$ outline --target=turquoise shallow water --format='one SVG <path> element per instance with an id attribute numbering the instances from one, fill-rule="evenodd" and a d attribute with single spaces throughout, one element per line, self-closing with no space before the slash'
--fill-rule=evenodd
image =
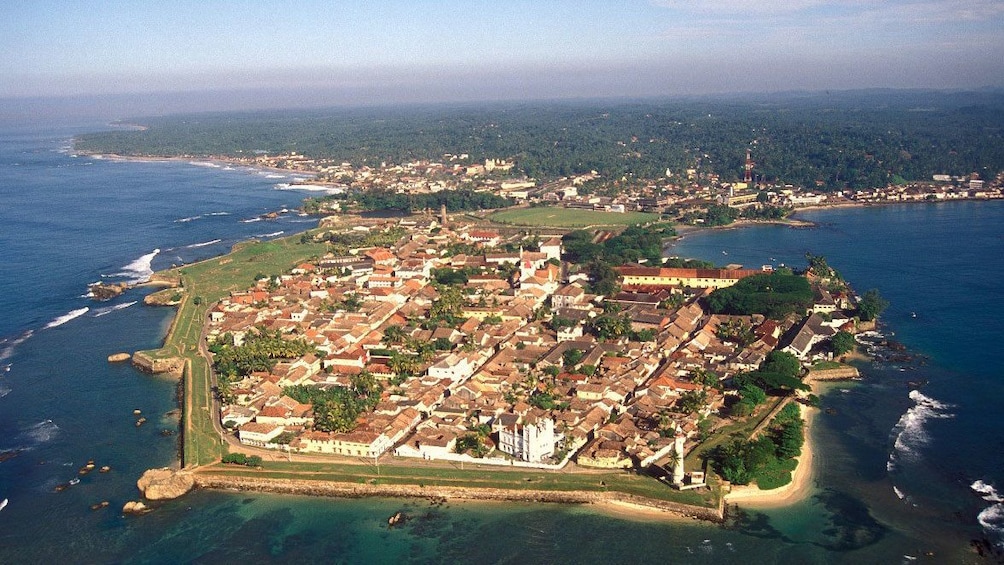
<path id="1" fill-rule="evenodd" d="M 999 351 L 1003 204 L 952 204 L 806 213 L 820 228 L 805 230 L 771 227 L 702 234 L 684 239 L 670 252 L 757 266 L 771 260 L 801 265 L 805 250 L 823 254 L 859 289 L 877 288 L 892 301 L 885 328 L 925 359 L 868 365 L 864 383 L 837 387 L 823 399 L 834 412 L 816 418 L 818 488 L 814 496 L 789 508 L 746 514 L 726 528 L 693 522 L 650 523 L 607 516 L 588 508 L 550 505 L 453 504 L 432 507 L 425 501 L 326 499 L 203 491 L 163 505 L 142 518 L 124 518 L 116 510 L 138 494 L 133 483 L 143 469 L 176 461 L 176 437 L 160 435 L 174 425 L 175 383 L 105 362 L 107 354 L 158 346 L 170 320 L 170 311 L 141 307 L 142 291 L 133 291 L 111 303 L 97 304 L 81 297 L 89 281 L 124 279 L 146 270 L 145 255 L 154 269 L 221 253 L 237 240 L 306 228 L 305 220 L 289 214 L 276 222 L 245 222 L 266 211 L 294 206 L 302 195 L 275 190 L 277 181 L 251 171 L 228 171 L 183 163 L 114 163 L 72 156 L 64 149 L 75 128 L 0 131 L 0 292 L 0 454 L 0 495 L 10 503 L 0 514 L 0 563 L 101 562 L 479 562 L 891 563 L 929 551 L 948 562 L 967 558 L 971 538 L 998 534 L 980 525 L 976 517 L 995 507 L 969 488 L 978 479 L 997 488 L 1004 484 L 999 405 L 1004 395 Z M 71 479 L 89 458 L 113 472 L 84 476 L 78 485 L 56 494 L 53 487 Z M 415 518 L 402 528 L 387 529 L 386 517 L 403 508 Z M 921 397 L 911 398 L 907 380 L 928 380 Z M 137 429 L 132 409 L 140 407 L 151 422 Z M 91 512 L 88 505 L 108 499 L 110 508 Z"/>

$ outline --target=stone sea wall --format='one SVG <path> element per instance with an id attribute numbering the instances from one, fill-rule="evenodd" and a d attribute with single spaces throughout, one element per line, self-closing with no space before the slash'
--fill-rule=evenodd
<path id="1" fill-rule="evenodd" d="M 856 367 L 842 367 L 838 368 L 819 370 L 811 370 L 806 379 L 808 381 L 843 380 L 860 378 L 860 373 Z"/>
<path id="2" fill-rule="evenodd" d="M 139 351 L 134 354 L 132 360 L 133 364 L 138 368 L 143 371 L 154 374 L 167 373 L 173 376 L 181 377 L 184 367 L 184 360 L 179 358 L 154 358 L 145 352 Z"/>
<path id="3" fill-rule="evenodd" d="M 723 509 L 692 506 L 673 502 L 652 499 L 616 492 L 523 490 L 436 486 L 365 484 L 289 479 L 275 479 L 194 473 L 195 485 L 199 488 L 354 498 L 367 497 L 438 498 L 466 500 L 587 504 L 610 502 L 621 502 L 692 518 L 717 522 L 723 521 Z"/>

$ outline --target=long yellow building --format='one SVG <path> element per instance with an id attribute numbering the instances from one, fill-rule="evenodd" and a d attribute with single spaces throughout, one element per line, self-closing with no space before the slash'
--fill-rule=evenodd
<path id="1" fill-rule="evenodd" d="M 741 279 L 749 276 L 762 273 L 760 270 L 746 269 L 699 269 L 677 268 L 635 267 L 619 267 L 615 269 L 621 274 L 621 282 L 623 286 L 663 286 L 718 289 L 733 285 Z"/>

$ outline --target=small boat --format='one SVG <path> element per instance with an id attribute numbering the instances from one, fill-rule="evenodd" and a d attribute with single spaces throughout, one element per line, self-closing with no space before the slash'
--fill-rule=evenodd
<path id="1" fill-rule="evenodd" d="M 69 485 L 75 485 L 80 483 L 80 479 L 75 477 L 75 478 L 70 479 L 68 482 Z"/>
<path id="2" fill-rule="evenodd" d="M 0 510 L 3 510 L 7 506 L 9 501 L 7 500 L 9 499 L 5 498 L 1 501 L 0 502 Z"/>
<path id="3" fill-rule="evenodd" d="M 917 316 L 918 315 L 914 312 L 911 312 L 911 316 L 912 318 L 916 318 Z"/>

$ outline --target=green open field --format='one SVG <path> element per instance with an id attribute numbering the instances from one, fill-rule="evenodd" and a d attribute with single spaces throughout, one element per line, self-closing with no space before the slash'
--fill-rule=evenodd
<path id="1" fill-rule="evenodd" d="M 218 461 L 222 454 L 222 441 L 213 424 L 213 401 L 211 387 L 211 372 L 208 362 L 199 352 L 202 331 L 208 310 L 214 303 L 233 291 L 250 288 L 257 274 L 275 275 L 285 273 L 298 263 L 325 252 L 325 244 L 300 244 L 298 236 L 260 243 L 243 244 L 231 254 L 172 270 L 170 274 L 180 274 L 184 291 L 184 296 L 163 347 L 159 350 L 145 352 L 154 358 L 177 357 L 186 360 L 182 426 L 183 440 L 183 463 L 186 467 L 203 465 Z"/>
<path id="2" fill-rule="evenodd" d="M 494 213 L 488 216 L 489 220 L 503 224 L 552 227 L 578 227 L 625 226 L 656 221 L 661 217 L 657 214 L 637 212 L 618 213 L 564 208 L 558 207 L 537 207 L 506 210 Z"/>
<path id="3" fill-rule="evenodd" d="M 711 492 L 679 491 L 649 476 L 620 471 L 572 473 L 524 469 L 513 470 L 468 464 L 462 468 L 458 462 L 448 467 L 432 467 L 424 465 L 408 466 L 409 461 L 395 460 L 394 464 L 377 466 L 331 463 L 265 462 L 261 469 L 250 469 L 231 465 L 217 464 L 199 471 L 215 474 L 280 479 L 296 479 L 392 485 L 438 486 L 555 491 L 615 491 L 658 500 L 665 500 L 695 506 L 714 507 L 718 500 Z"/>

